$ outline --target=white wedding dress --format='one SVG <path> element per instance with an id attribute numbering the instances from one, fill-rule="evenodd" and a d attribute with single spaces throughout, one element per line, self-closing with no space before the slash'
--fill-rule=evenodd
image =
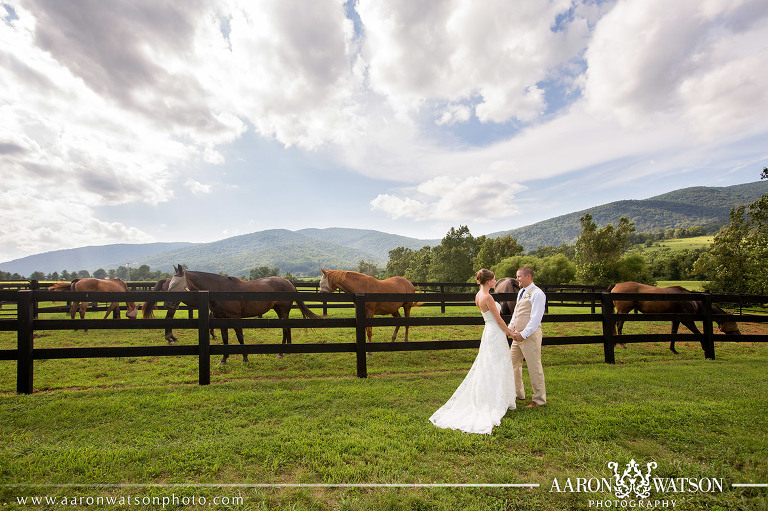
<path id="1" fill-rule="evenodd" d="M 448 401 L 429 418 L 436 427 L 454 429 L 469 433 L 491 434 L 493 427 L 499 425 L 507 410 L 516 408 L 516 393 L 511 356 L 506 336 L 494 319 L 493 314 L 490 310 L 482 313 L 485 323 L 478 354 L 466 377 Z M 495 303 L 500 310 L 501 304 Z"/>

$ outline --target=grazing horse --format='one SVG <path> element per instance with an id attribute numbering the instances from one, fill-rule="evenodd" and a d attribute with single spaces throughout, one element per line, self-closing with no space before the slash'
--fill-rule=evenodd
<path id="1" fill-rule="evenodd" d="M 58 291 L 77 291 L 100 292 L 128 292 L 128 288 L 125 282 L 121 278 L 116 278 L 107 280 L 92 278 L 80 278 L 67 282 L 61 282 L 55 283 L 47 290 Z M 84 319 L 85 313 L 88 306 L 88 302 L 73 302 L 69 313 L 73 320 L 79 308 L 80 319 Z M 126 316 L 130 319 L 135 319 L 138 312 L 137 308 L 134 302 L 126 301 Z M 103 319 L 106 319 L 112 311 L 117 311 L 117 317 L 120 317 L 119 302 L 112 302 Z"/>
<path id="2" fill-rule="evenodd" d="M 147 319 L 154 318 L 154 310 L 156 310 L 157 301 L 148 301 L 143 304 L 142 309 L 142 318 Z M 159 280 L 153 288 L 153 291 L 168 291 L 171 277 Z M 167 310 L 165 319 L 173 319 L 178 308 L 179 304 L 168 302 L 165 304 Z M 172 328 L 165 328 L 165 339 L 172 345 L 178 342 L 178 338 L 173 334 Z M 189 302 L 181 302 L 193 308 L 198 308 L 197 302 L 191 301 Z M 214 329 L 210 328 L 210 333 L 211 339 L 216 339 Z M 176 272 L 176 267 L 173 268 Z"/>
<path id="3" fill-rule="evenodd" d="M 704 304 L 698 300 L 683 301 L 679 300 L 670 301 L 642 300 L 614 300 L 613 304 L 618 314 L 627 314 L 634 310 L 639 312 L 652 314 L 659 313 L 687 313 L 698 314 L 704 312 Z M 633 282 L 622 282 L 608 288 L 611 293 L 638 293 L 671 294 L 677 295 L 684 294 L 692 294 L 692 292 L 680 286 L 659 287 Z M 726 320 L 716 320 L 719 326 L 720 331 L 726 334 L 741 335 L 738 326 L 734 321 Z M 680 322 L 695 334 L 701 334 L 693 320 L 672 320 L 671 334 L 677 334 Z M 614 334 L 621 335 L 624 321 L 617 321 L 614 330 Z M 711 313 L 716 314 L 727 314 L 720 308 L 711 304 Z M 674 345 L 675 341 L 671 340 L 670 350 L 677 355 Z M 701 344 L 704 349 L 704 341 L 702 340 Z"/>
<path id="4" fill-rule="evenodd" d="M 332 270 L 325 270 L 321 268 L 322 276 L 319 284 L 320 292 L 330 293 L 338 289 L 350 293 L 415 293 L 415 289 L 412 283 L 403 277 L 396 276 L 383 280 L 379 280 L 371 276 L 352 271 Z M 371 318 L 375 315 L 390 315 L 400 318 L 399 308 L 403 307 L 405 317 L 409 317 L 411 308 L 422 304 L 414 301 L 401 301 L 397 302 L 366 302 L 365 307 L 366 318 Z M 372 337 L 372 327 L 366 327 L 367 339 L 370 344 Z M 395 341 L 399 329 L 399 325 L 395 327 L 391 340 Z M 407 343 L 409 328 L 406 324 L 405 331 L 405 340 Z"/>
<path id="5" fill-rule="evenodd" d="M 297 292 L 295 286 L 289 281 L 280 277 L 268 277 L 250 281 L 246 281 L 233 277 L 227 277 L 210 273 L 184 270 L 179 264 L 170 280 L 168 290 L 173 292 L 186 290 L 193 291 L 203 290 L 225 292 Z M 239 318 L 260 317 L 271 309 L 275 311 L 280 319 L 288 319 L 294 300 L 242 301 L 215 301 L 211 300 L 209 306 L 214 318 Z M 319 319 L 323 317 L 313 313 L 302 300 L 295 301 L 304 318 Z M 291 344 L 291 329 L 287 327 L 283 329 L 282 344 Z M 244 344 L 242 328 L 234 328 L 239 344 Z M 221 328 L 221 335 L 223 344 L 228 344 L 228 328 Z M 229 354 L 224 354 L 220 364 L 226 363 Z M 243 354 L 244 363 L 248 361 L 247 354 Z M 282 358 L 282 354 L 278 354 L 278 358 Z"/>
<path id="6" fill-rule="evenodd" d="M 505 277 L 498 280 L 494 289 L 494 293 L 513 293 L 517 295 L 520 290 L 520 286 L 515 278 Z M 516 300 L 501 301 L 501 315 L 512 315 L 516 304 Z"/>

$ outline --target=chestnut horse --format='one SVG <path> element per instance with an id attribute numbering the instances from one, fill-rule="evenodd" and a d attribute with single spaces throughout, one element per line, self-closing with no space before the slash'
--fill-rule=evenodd
<path id="1" fill-rule="evenodd" d="M 615 300 L 613 304 L 618 314 L 627 314 L 634 310 L 639 312 L 652 314 L 661 313 L 683 313 L 698 314 L 704 311 L 703 301 L 695 300 L 686 301 L 682 300 L 667 301 Z M 652 286 L 635 282 L 622 282 L 608 288 L 611 293 L 638 293 L 671 294 L 677 295 L 684 294 L 692 294 L 692 292 L 680 286 L 662 287 Z M 738 326 L 734 321 L 726 320 L 716 320 L 719 326 L 720 331 L 726 334 L 741 335 Z M 701 334 L 693 320 L 672 320 L 671 334 L 677 334 L 680 322 L 695 334 Z M 624 321 L 616 321 L 614 334 L 621 335 Z M 711 304 L 711 313 L 716 314 L 727 314 L 720 308 Z M 670 350 L 677 355 L 674 345 L 675 341 L 670 341 Z M 704 341 L 702 340 L 701 344 L 704 349 Z"/>
<path id="2" fill-rule="evenodd" d="M 210 273 L 185 270 L 179 264 L 170 280 L 168 290 L 173 292 L 186 290 L 193 291 L 203 290 L 225 292 L 283 292 L 294 293 L 298 291 L 290 281 L 280 277 L 268 277 L 250 281 L 246 281 L 233 277 L 227 277 Z M 225 318 L 239 318 L 260 317 L 270 310 L 274 310 L 280 319 L 288 319 L 294 300 L 242 301 L 215 301 L 211 300 L 209 306 L 213 316 L 218 319 Z M 295 301 L 304 318 L 319 319 L 323 317 L 315 314 L 309 309 L 303 301 Z M 291 344 L 291 329 L 287 327 L 283 329 L 282 344 Z M 228 343 L 228 328 L 220 328 L 223 345 Z M 244 344 L 242 328 L 234 328 L 239 344 Z M 228 356 L 225 352 L 220 364 L 226 363 Z M 248 361 L 247 354 L 243 354 L 244 363 Z M 283 356 L 279 353 L 278 358 Z"/>
<path id="3" fill-rule="evenodd" d="M 143 304 L 142 309 L 142 318 L 147 319 L 154 318 L 154 311 L 157 307 L 157 301 L 148 301 Z M 168 291 L 171 277 L 159 280 L 153 288 L 153 291 Z M 179 304 L 168 302 L 165 305 L 167 310 L 165 319 L 173 319 L 178 308 Z M 169 344 L 175 344 L 179 339 L 173 334 L 172 328 L 165 328 L 165 338 Z M 197 302 L 189 301 L 191 302 L 180 302 L 196 309 L 198 306 Z M 211 339 L 216 339 L 214 329 L 210 329 L 210 333 Z"/>
<path id="4" fill-rule="evenodd" d="M 515 278 L 505 277 L 498 280 L 494 289 L 494 293 L 508 293 L 517 295 L 520 290 L 520 286 Z M 501 306 L 502 304 L 500 315 L 513 315 L 516 303 L 516 299 L 514 300 L 501 301 Z"/>
<path id="5" fill-rule="evenodd" d="M 57 291 L 78 291 L 101 292 L 128 292 L 129 290 L 125 282 L 121 278 L 116 278 L 107 280 L 92 278 L 80 278 L 67 282 L 58 282 L 53 284 L 48 290 Z M 70 311 L 71 318 L 74 319 L 79 308 L 80 319 L 84 319 L 85 313 L 88 306 L 88 302 L 73 302 Z M 138 311 L 134 302 L 126 301 L 126 316 L 130 319 L 135 319 L 137 315 Z M 117 317 L 120 317 L 119 302 L 112 302 L 103 319 L 106 319 L 112 311 L 117 311 Z"/>
<path id="6" fill-rule="evenodd" d="M 383 280 L 379 280 L 371 276 L 352 271 L 334 270 L 325 270 L 321 269 L 322 275 L 319 285 L 320 292 L 329 293 L 338 289 L 350 293 L 415 293 L 415 289 L 412 283 L 403 277 L 396 276 Z M 422 304 L 414 301 L 401 301 L 397 302 L 366 302 L 365 307 L 366 318 L 371 318 L 375 315 L 390 315 L 400 318 L 399 308 L 403 307 L 405 317 L 409 317 L 411 308 Z M 372 327 L 366 327 L 367 339 L 370 344 L 372 337 Z M 395 341 L 399 329 L 399 325 L 395 327 L 391 342 Z M 405 340 L 407 343 L 409 328 L 406 324 L 405 331 Z"/>

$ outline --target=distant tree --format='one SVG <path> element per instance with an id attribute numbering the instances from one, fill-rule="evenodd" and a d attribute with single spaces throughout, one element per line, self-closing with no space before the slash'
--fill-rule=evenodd
<path id="1" fill-rule="evenodd" d="M 385 277 L 404 276 L 408 270 L 414 256 L 414 250 L 404 247 L 398 247 L 389 251 L 389 258 L 385 270 Z"/>
<path id="2" fill-rule="evenodd" d="M 65 281 L 69 281 L 73 279 L 73 278 L 67 270 L 63 270 L 61 273 L 61 280 Z"/>
<path id="3" fill-rule="evenodd" d="M 517 239 L 507 235 L 503 237 L 489 238 L 482 236 L 477 238 L 478 252 L 472 267 L 477 269 L 484 268 L 490 268 L 506 258 L 524 253 L 524 247 L 518 243 Z"/>
<path id="4" fill-rule="evenodd" d="M 363 260 L 360 260 L 358 264 L 358 272 L 375 277 L 379 277 L 381 272 L 376 264 L 374 263 Z"/>
<path id="5" fill-rule="evenodd" d="M 438 246 L 434 248 L 433 258 L 429 274 L 429 280 L 435 282 L 466 282 L 472 278 L 475 272 L 474 261 L 478 251 L 476 240 L 471 234 L 467 226 L 463 225 L 457 229 L 451 228 Z"/>
<path id="6" fill-rule="evenodd" d="M 576 271 L 576 264 L 562 254 L 557 254 L 545 257 L 540 257 L 529 255 L 520 255 L 507 258 L 492 268 L 498 279 L 505 277 L 514 277 L 518 269 L 524 266 L 530 266 L 534 271 L 534 277 L 535 281 L 541 284 L 546 284 L 555 285 L 572 283 L 575 277 Z"/>
<path id="7" fill-rule="evenodd" d="M 148 265 L 144 264 L 135 269 L 131 270 L 131 280 L 136 281 L 145 281 L 150 280 L 151 269 Z"/>
<path id="8" fill-rule="evenodd" d="M 30 273 L 29 279 L 32 280 L 36 280 L 40 281 L 41 280 L 45 280 L 45 274 L 40 271 L 36 271 L 31 274 Z"/>
<path id="9" fill-rule="evenodd" d="M 89 271 L 87 270 L 81 270 L 77 272 L 75 277 L 73 278 L 90 278 L 91 276 Z"/>
<path id="10" fill-rule="evenodd" d="M 731 223 L 723 228 L 715 237 L 709 250 L 699 258 L 695 265 L 695 269 L 709 280 L 707 287 L 708 291 L 717 292 L 758 294 L 768 294 L 768 195 L 763 195 L 760 199 L 746 207 L 733 208 L 730 213 Z"/>
<path id="11" fill-rule="evenodd" d="M 530 255 L 542 258 L 558 255 L 562 255 L 571 260 L 575 259 L 575 246 L 573 245 L 562 244 L 558 247 L 548 246 L 543 246 L 539 245 L 536 249 L 528 252 L 528 255 Z"/>
<path id="12" fill-rule="evenodd" d="M 260 267 L 251 269 L 249 275 L 249 280 L 255 280 L 268 277 L 280 275 L 279 268 L 271 268 L 264 266 Z"/>
<path id="13" fill-rule="evenodd" d="M 54 271 L 46 277 L 46 280 L 54 281 L 58 281 L 61 280 L 59 273 Z"/>
<path id="14" fill-rule="evenodd" d="M 403 276 L 412 282 L 428 282 L 433 258 L 433 250 L 431 246 L 424 246 L 419 250 L 414 252 L 409 263 L 408 267 Z"/>
<path id="15" fill-rule="evenodd" d="M 764 179 L 768 179 L 768 167 L 764 167 L 764 168 L 761 175 L 761 180 Z"/>
<path id="16" fill-rule="evenodd" d="M 107 278 L 107 271 L 102 268 L 95 270 L 92 277 L 99 279 L 103 279 Z"/>
<path id="17" fill-rule="evenodd" d="M 582 231 L 576 243 L 576 252 L 577 278 L 579 282 L 590 285 L 605 286 L 622 281 L 621 259 L 629 244 L 629 234 L 635 230 L 634 223 L 624 217 L 620 218 L 617 227 L 609 224 L 599 230 L 593 221 L 591 215 L 587 213 L 581 219 Z"/>

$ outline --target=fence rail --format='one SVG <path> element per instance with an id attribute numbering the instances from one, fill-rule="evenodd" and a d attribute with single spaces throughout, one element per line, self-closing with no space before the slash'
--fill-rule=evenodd
<path id="1" fill-rule="evenodd" d="M 210 355 L 232 354 L 325 353 L 356 353 L 357 377 L 367 377 L 366 352 L 438 350 L 478 348 L 480 339 L 407 342 L 367 343 L 366 332 L 367 327 L 401 326 L 483 325 L 481 315 L 467 316 L 365 317 L 366 302 L 413 301 L 414 294 L 360 294 L 303 292 L 287 293 L 217 292 L 210 291 L 180 292 L 131 291 L 126 293 L 88 292 L 57 292 L 44 290 L 20 289 L 16 290 L 0 290 L 0 301 L 16 303 L 16 318 L 0 319 L 0 331 L 17 331 L 17 348 L 0 350 L 0 360 L 17 361 L 17 393 L 33 393 L 34 360 L 53 359 L 188 355 L 199 357 L 199 384 L 210 384 Z M 606 363 L 615 363 L 614 347 L 617 337 L 613 332 L 616 321 L 657 321 L 690 320 L 703 321 L 703 334 L 621 335 L 621 343 L 653 342 L 661 340 L 701 341 L 706 358 L 715 359 L 713 322 L 726 319 L 738 322 L 766 323 L 768 315 L 715 315 L 707 306 L 702 314 L 615 314 L 612 305 L 613 299 L 673 300 L 699 300 L 705 303 L 739 303 L 742 298 L 735 295 L 692 294 L 688 295 L 649 295 L 638 293 L 619 294 L 574 291 L 548 293 L 548 302 L 597 304 L 601 311 L 581 314 L 545 314 L 543 322 L 600 323 L 602 331 L 600 335 L 552 336 L 544 337 L 544 345 L 603 344 Z M 34 332 L 39 331 L 71 330 L 76 329 L 193 329 L 198 331 L 198 345 L 118 347 L 34 348 Z M 152 301 L 197 301 L 196 316 L 183 319 L 84 319 L 39 319 L 39 303 L 54 301 L 126 302 Z M 351 318 L 295 319 L 225 319 L 212 317 L 209 311 L 211 301 L 229 301 L 234 300 L 268 301 L 277 300 L 297 300 L 354 307 L 355 315 Z M 211 345 L 209 335 L 209 328 L 300 328 L 349 328 L 355 331 L 353 342 L 284 344 Z M 416 293 L 415 301 L 426 303 L 471 305 L 474 301 L 474 293 Z M 768 335 L 717 335 L 717 340 L 723 342 L 768 342 Z M 496 300 L 515 300 L 514 294 L 496 294 Z M 768 296 L 746 297 L 757 303 L 768 303 Z"/>

